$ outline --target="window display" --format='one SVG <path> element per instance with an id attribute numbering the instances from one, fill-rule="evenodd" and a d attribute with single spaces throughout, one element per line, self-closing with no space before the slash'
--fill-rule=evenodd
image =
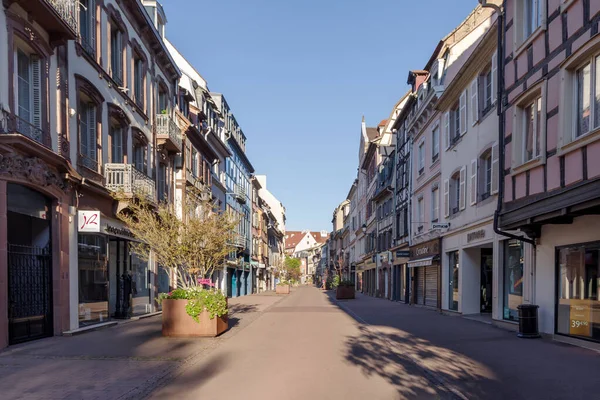
<path id="1" fill-rule="evenodd" d="M 600 263 L 600 243 L 575 245 L 559 249 L 558 253 L 557 278 L 557 314 L 556 329 L 557 333 L 600 341 L 600 302 L 598 298 L 598 294 Z"/>
<path id="2" fill-rule="evenodd" d="M 135 253 L 132 252 L 131 256 L 132 274 L 132 286 L 133 308 L 133 315 L 141 314 L 150 312 L 150 291 L 148 262 L 144 260 Z"/>
<path id="3" fill-rule="evenodd" d="M 523 242 L 512 239 L 504 242 L 504 285 L 503 308 L 503 318 L 507 320 L 518 321 L 518 306 L 523 303 L 523 272 L 524 250 Z"/>

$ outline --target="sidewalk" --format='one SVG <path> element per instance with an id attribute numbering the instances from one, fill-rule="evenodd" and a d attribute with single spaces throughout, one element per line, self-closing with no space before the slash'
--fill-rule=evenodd
<path id="1" fill-rule="evenodd" d="M 362 324 L 360 335 L 346 338 L 346 361 L 361 367 L 367 373 L 375 373 L 400 386 L 404 378 L 395 374 L 387 367 L 402 360 L 410 360 L 422 368 L 424 372 L 454 391 L 458 398 L 475 399 L 584 399 L 597 398 L 600 391 L 600 380 L 597 375 L 600 370 L 600 354 L 594 351 L 572 346 L 547 339 L 519 339 L 514 333 L 483 323 L 452 316 L 446 316 L 434 311 L 357 294 L 357 299 L 337 302 L 334 295 L 328 292 L 329 299 Z"/>
<path id="2" fill-rule="evenodd" d="M 16 399 L 39 400 L 56 399 L 137 399 L 188 363 L 206 356 L 214 349 L 249 325 L 269 307 L 280 301 L 282 297 L 274 296 L 269 292 L 229 299 L 230 316 L 229 321 L 230 329 L 218 338 L 185 339 L 161 337 L 161 315 L 135 321 L 127 321 L 110 328 L 71 337 L 53 337 L 10 347 L 0 353 L 0 396 L 3 400 Z"/>

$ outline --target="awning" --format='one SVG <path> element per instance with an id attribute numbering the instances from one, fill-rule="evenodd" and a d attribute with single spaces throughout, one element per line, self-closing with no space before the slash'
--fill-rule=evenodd
<path id="1" fill-rule="evenodd" d="M 418 267 L 431 266 L 433 262 L 433 261 L 437 261 L 439 260 L 439 256 L 430 256 L 432 257 L 427 257 L 415 260 L 412 260 L 408 261 L 408 267 L 412 268 L 414 267 Z"/>

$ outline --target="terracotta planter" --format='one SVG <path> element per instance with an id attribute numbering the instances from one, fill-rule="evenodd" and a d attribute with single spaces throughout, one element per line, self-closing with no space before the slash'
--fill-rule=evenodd
<path id="1" fill-rule="evenodd" d="M 277 285 L 276 288 L 276 294 L 289 294 L 290 292 L 290 285 Z"/>
<path id="2" fill-rule="evenodd" d="M 355 297 L 355 291 L 354 287 L 344 286 L 338 286 L 336 290 L 336 299 L 354 299 Z"/>
<path id="3" fill-rule="evenodd" d="M 211 319 L 209 313 L 205 311 L 199 315 L 199 323 L 195 321 L 192 317 L 188 315 L 185 308 L 188 300 L 168 299 L 162 299 L 162 335 L 173 337 L 214 337 L 219 335 L 228 329 L 228 315 Z"/>

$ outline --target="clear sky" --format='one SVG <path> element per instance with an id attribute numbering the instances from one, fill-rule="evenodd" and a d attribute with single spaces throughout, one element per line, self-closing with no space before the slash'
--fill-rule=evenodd
<path id="1" fill-rule="evenodd" d="M 389 115 L 394 105 L 408 88 L 406 82 L 409 70 L 423 68 L 440 40 L 463 20 L 477 4 L 476 0 L 271 0 L 162 0 L 168 20 L 165 34 L 206 79 L 211 91 L 223 93 L 247 138 L 247 154 L 257 173 L 267 175 L 268 188 L 287 208 L 286 230 L 331 230 L 332 211 L 345 198 L 357 172 L 361 117 L 365 115 L 367 126 L 375 126 Z"/>

